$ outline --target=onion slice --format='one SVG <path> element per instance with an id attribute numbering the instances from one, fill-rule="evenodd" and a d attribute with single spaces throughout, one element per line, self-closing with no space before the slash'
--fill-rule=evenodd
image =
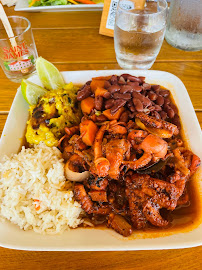
<path id="1" fill-rule="evenodd" d="M 75 172 L 69 169 L 69 163 L 68 161 L 65 165 L 64 169 L 64 173 L 67 180 L 79 182 L 83 181 L 89 177 L 90 176 L 90 172 L 89 171 L 85 171 L 81 173 L 77 172 Z"/>

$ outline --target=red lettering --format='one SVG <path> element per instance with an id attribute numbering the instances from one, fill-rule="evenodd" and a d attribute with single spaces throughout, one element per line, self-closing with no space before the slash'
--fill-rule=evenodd
<path id="1" fill-rule="evenodd" d="M 20 51 L 24 48 L 22 46 L 18 45 L 17 47 L 17 51 Z"/>
<path id="2" fill-rule="evenodd" d="M 14 51 L 12 47 L 9 49 L 9 53 L 14 53 Z"/>
<path id="3" fill-rule="evenodd" d="M 4 53 L 8 53 L 9 51 L 5 46 L 3 49 Z"/>
<path id="4" fill-rule="evenodd" d="M 4 59 L 7 60 L 9 59 L 8 54 L 5 53 L 4 55 Z"/>
<path id="5" fill-rule="evenodd" d="M 22 56 L 28 54 L 29 53 L 28 49 L 24 49 L 23 51 L 22 49 Z"/>
<path id="6" fill-rule="evenodd" d="M 8 57 L 9 55 L 9 59 L 16 58 L 16 54 L 13 52 L 11 53 L 9 53 Z"/>
<path id="7" fill-rule="evenodd" d="M 24 41 L 21 45 L 24 49 L 28 49 L 27 48 L 25 44 L 25 42 Z"/>
<path id="8" fill-rule="evenodd" d="M 29 54 L 29 51 L 24 41 L 23 43 L 18 45 L 18 46 L 8 48 L 4 47 L 3 50 L 4 55 L 4 59 L 6 59 L 6 60 L 15 58 L 24 56 L 25 55 Z"/>
<path id="9" fill-rule="evenodd" d="M 23 55 L 22 56 L 22 51 L 19 51 L 18 53 L 18 57 L 22 57 Z"/>

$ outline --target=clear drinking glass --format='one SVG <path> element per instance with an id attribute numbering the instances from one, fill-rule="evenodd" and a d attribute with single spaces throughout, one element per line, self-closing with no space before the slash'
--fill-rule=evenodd
<path id="1" fill-rule="evenodd" d="M 124 69 L 149 69 L 154 62 L 160 50 L 164 37 L 166 24 L 167 8 L 167 4 L 166 0 L 160 0 L 146 1 L 144 10 L 135 10 L 135 4 L 133 0 L 120 0 L 118 4 L 116 15 L 115 23 L 114 36 L 114 41 L 116 56 L 119 65 Z"/>
<path id="2" fill-rule="evenodd" d="M 14 82 L 21 82 L 22 78 L 26 78 L 30 76 L 35 70 L 35 60 L 38 56 L 32 32 L 31 27 L 29 20 L 23 17 L 15 16 L 8 16 L 8 19 L 11 25 L 14 35 L 12 38 L 8 38 L 7 34 L 1 21 L 0 22 L 0 64 L 4 72 L 9 79 Z"/>
<path id="3" fill-rule="evenodd" d="M 171 45 L 182 50 L 193 51 L 202 50 L 202 0 L 172 0 L 170 6 L 169 12 L 168 21 L 165 37 L 167 42 Z"/>

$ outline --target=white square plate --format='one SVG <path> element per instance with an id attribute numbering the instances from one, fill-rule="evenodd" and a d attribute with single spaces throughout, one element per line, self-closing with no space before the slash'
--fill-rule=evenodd
<path id="1" fill-rule="evenodd" d="M 199 223 L 199 226 L 189 231 L 176 231 L 173 233 L 167 233 L 165 229 L 154 238 L 155 234 L 143 233 L 135 231 L 133 236 L 129 238 L 124 238 L 113 231 L 109 229 L 86 229 L 80 228 L 70 230 L 61 235 L 42 235 L 29 231 L 20 230 L 18 226 L 14 225 L 9 222 L 0 223 L 0 245 L 9 248 L 27 250 L 56 251 L 95 251 L 118 250 L 144 250 L 167 249 L 192 247 L 197 246 L 202 244 L 202 223 Z M 149 70 L 147 71 L 140 71 L 131 70 L 123 72 L 138 76 L 145 76 L 148 83 L 159 84 L 167 88 L 171 91 L 179 110 L 185 134 L 190 148 L 202 159 L 202 136 L 200 127 L 187 91 L 182 82 L 175 76 L 166 72 Z M 26 122 L 28 117 L 28 105 L 23 98 L 19 88 L 13 103 L 4 128 L 0 143 L 0 158 L 6 154 L 17 153 L 20 149 L 22 140 L 26 126 Z M 124 70 L 103 70 L 101 71 L 84 71 L 62 72 L 63 76 L 66 82 L 70 82 L 82 84 L 94 77 L 99 76 L 106 76 L 114 74 L 120 75 Z M 202 185 L 201 180 L 202 172 L 201 167 L 197 173 L 196 182 L 197 180 L 197 189 L 202 196 Z M 37 76 L 33 76 L 30 81 L 41 84 Z"/>
<path id="2" fill-rule="evenodd" d="M 102 10 L 103 8 L 103 3 L 97 4 L 87 5 L 87 4 L 69 5 L 48 6 L 29 7 L 28 0 L 18 0 L 16 5 L 15 7 L 15 11 L 19 11 L 34 12 L 51 12 L 58 11 L 56 12 L 73 11 L 95 11 Z"/>

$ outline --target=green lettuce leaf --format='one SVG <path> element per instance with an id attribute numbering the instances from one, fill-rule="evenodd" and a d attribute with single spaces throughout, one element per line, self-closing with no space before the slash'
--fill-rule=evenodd
<path id="1" fill-rule="evenodd" d="M 69 3 L 68 0 L 39 0 L 41 1 L 36 1 L 33 6 L 35 7 L 40 6 L 48 6 L 63 5 L 71 5 L 70 1 Z M 32 0 L 28 0 L 29 4 L 33 1 Z"/>

